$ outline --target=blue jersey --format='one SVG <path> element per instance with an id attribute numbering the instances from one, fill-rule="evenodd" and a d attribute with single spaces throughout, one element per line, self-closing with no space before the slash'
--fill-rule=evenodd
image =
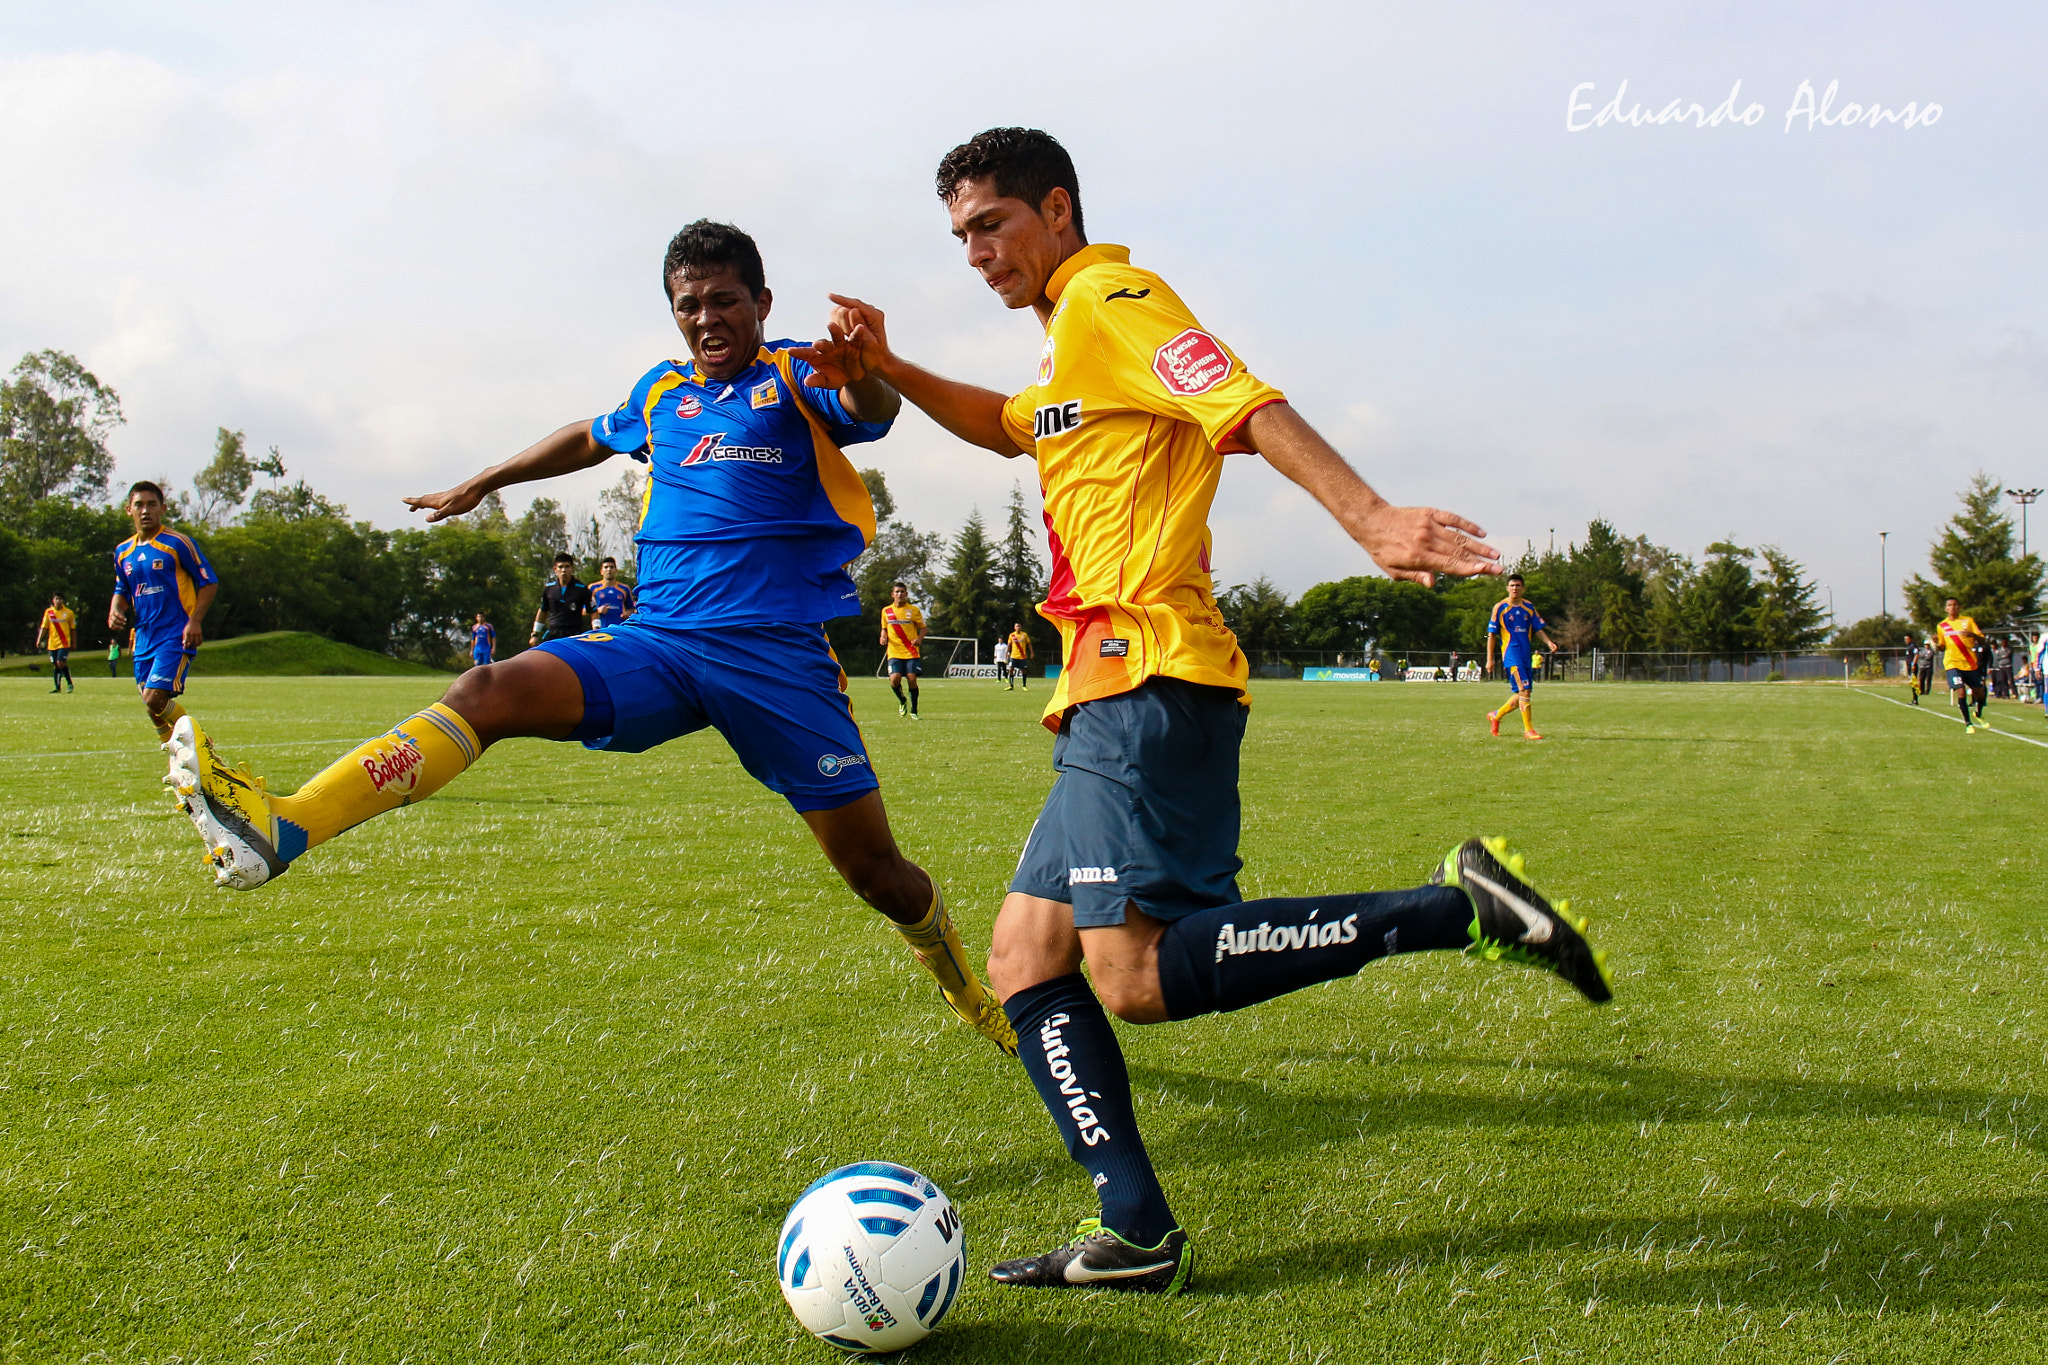
<path id="1" fill-rule="evenodd" d="M 593 628 L 602 628 L 618 624 L 635 608 L 634 590 L 623 584 L 608 586 L 600 584 L 591 588 L 590 597 L 591 606 L 596 616 Z"/>
<path id="2" fill-rule="evenodd" d="M 1525 666 L 1530 663 L 1532 634 L 1547 629 L 1538 611 L 1526 602 L 1516 606 L 1504 599 L 1494 607 L 1489 620 L 1488 634 L 1501 636 L 1501 655 L 1503 665 L 1519 664 Z"/>
<path id="3" fill-rule="evenodd" d="M 495 630 L 490 624 L 486 623 L 472 626 L 473 659 L 477 661 L 486 661 L 492 657 L 495 644 Z"/>
<path id="4" fill-rule="evenodd" d="M 845 567 L 873 541 L 875 522 L 871 499 L 841 446 L 879 439 L 891 425 L 854 422 L 835 391 L 803 384 L 813 369 L 788 353 L 799 342 L 769 342 L 747 369 L 726 383 L 700 380 L 693 362 L 663 362 L 643 376 L 624 405 L 591 425 L 596 442 L 652 465 L 637 536 L 639 601 L 635 622 L 676 630 L 727 624 L 814 623 L 859 612 L 858 593 Z"/>
<path id="5" fill-rule="evenodd" d="M 217 576 L 196 543 L 187 535 L 165 528 L 146 540 L 130 536 L 115 551 L 116 580 L 115 593 L 131 600 L 136 633 L 135 654 L 147 657 L 161 649 L 181 649 L 184 630 L 191 618 L 198 590 L 218 582 Z"/>

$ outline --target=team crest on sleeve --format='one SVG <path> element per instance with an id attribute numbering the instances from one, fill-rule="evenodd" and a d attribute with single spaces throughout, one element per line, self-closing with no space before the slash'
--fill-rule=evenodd
<path id="1" fill-rule="evenodd" d="M 1041 385 L 1051 383 L 1055 372 L 1055 349 L 1053 336 L 1048 333 L 1042 349 L 1037 372 L 1037 382 Z"/>
<path id="2" fill-rule="evenodd" d="M 699 399 L 693 394 L 685 393 L 679 397 L 676 407 L 676 412 L 679 417 L 686 419 L 694 418 L 700 415 L 702 411 L 702 405 Z"/>
<path id="3" fill-rule="evenodd" d="M 1231 359 L 1215 339 L 1199 329 L 1188 328 L 1155 351 L 1152 369 L 1168 392 L 1186 396 L 1193 396 L 1205 393 L 1228 376 L 1232 368 Z"/>
<path id="4" fill-rule="evenodd" d="M 752 408 L 758 410 L 776 406 L 779 401 L 779 389 L 775 378 L 768 378 L 750 391 L 750 401 Z"/>

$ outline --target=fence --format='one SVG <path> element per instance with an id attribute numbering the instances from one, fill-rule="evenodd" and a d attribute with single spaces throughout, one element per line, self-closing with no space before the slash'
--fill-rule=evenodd
<path id="1" fill-rule="evenodd" d="M 1790 654 L 1758 651 L 1728 654 L 1591 650 L 1540 655 L 1537 677 L 1543 681 L 1602 682 L 1643 681 L 1670 682 L 1729 682 L 1787 680 L 1904 679 L 1907 661 L 1904 651 L 1826 648 Z M 1357 680 L 1369 669 L 1388 681 L 1472 681 L 1485 656 L 1463 651 L 1266 651 L 1253 658 L 1253 675 L 1268 678 L 1303 678 L 1305 670 L 1314 669 L 1318 678 Z"/>

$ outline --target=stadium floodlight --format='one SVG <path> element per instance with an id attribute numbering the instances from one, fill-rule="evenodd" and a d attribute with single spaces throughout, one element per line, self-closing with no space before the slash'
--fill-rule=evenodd
<path id="1" fill-rule="evenodd" d="M 2027 510 L 2038 498 L 2044 490 L 2040 488 L 2031 489 L 2008 489 L 2006 493 L 2020 505 L 2022 512 L 2022 559 L 2027 556 Z"/>

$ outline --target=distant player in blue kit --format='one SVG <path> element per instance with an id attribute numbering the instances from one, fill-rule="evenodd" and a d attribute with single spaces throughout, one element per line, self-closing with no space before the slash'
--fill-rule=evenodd
<path id="1" fill-rule="evenodd" d="M 140 480 L 131 486 L 125 505 L 135 533 L 114 551 L 116 580 L 108 618 L 110 628 L 119 631 L 133 625 L 136 633 L 133 649 L 134 675 L 150 718 L 163 742 L 169 743 L 176 723 L 186 715 L 177 699 L 182 694 L 189 665 L 203 639 L 202 622 L 218 591 L 218 578 L 199 546 L 188 536 L 163 526 L 165 504 L 160 486 Z"/>
<path id="2" fill-rule="evenodd" d="M 1537 610 L 1523 599 L 1524 577 L 1517 572 L 1507 578 L 1508 596 L 1493 608 L 1487 628 L 1487 671 L 1492 672 L 1497 648 L 1501 665 L 1512 691 L 1508 702 L 1487 714 L 1492 735 L 1499 736 L 1500 722 L 1508 712 L 1520 707 L 1525 739 L 1538 740 L 1544 738 L 1533 726 L 1533 664 L 1532 635 L 1541 636 L 1545 645 L 1554 652 L 1557 648 L 1547 633 L 1546 625 Z"/>
<path id="3" fill-rule="evenodd" d="M 477 612 L 471 630 L 473 667 L 487 666 L 494 661 L 495 641 L 495 631 L 482 612 Z"/>
<path id="4" fill-rule="evenodd" d="M 717 728 L 754 778 L 789 801 L 852 890 L 894 924 L 962 1019 L 1012 1055 L 1016 1032 L 971 967 L 935 880 L 898 850 L 823 621 L 859 611 L 857 588 L 845 568 L 872 542 L 877 524 L 868 491 L 840 447 L 885 436 L 902 405 L 898 393 L 849 354 L 812 367 L 762 330 L 773 301 L 754 240 L 733 226 L 699 220 L 670 241 L 661 273 L 671 312 L 693 358 L 654 365 L 615 412 L 571 424 L 451 490 L 404 500 L 436 522 L 472 510 L 497 488 L 593 467 L 620 453 L 651 465 L 650 486 L 636 539 L 641 597 L 632 618 L 603 631 L 570 635 L 461 675 L 439 702 L 341 757 L 289 797 L 272 796 L 245 766 L 230 770 L 188 716 L 173 739 L 171 774 L 225 887 L 247 890 L 283 873 L 296 857 L 356 824 L 439 791 L 499 740 L 527 737 L 579 742 L 592 749 L 635 754 L 699 729 Z"/>
<path id="5" fill-rule="evenodd" d="M 591 589 L 592 629 L 608 629 L 631 617 L 636 608 L 636 598 L 632 588 L 618 581 L 618 571 L 616 559 L 607 555 L 600 563 L 600 583 Z"/>

